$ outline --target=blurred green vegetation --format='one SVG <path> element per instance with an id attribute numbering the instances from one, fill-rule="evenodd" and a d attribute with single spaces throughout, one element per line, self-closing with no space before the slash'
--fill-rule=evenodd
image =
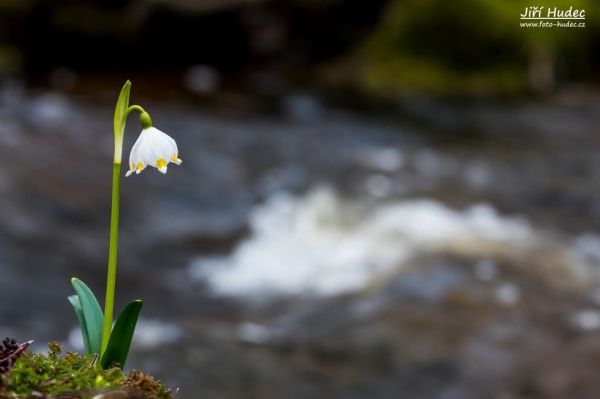
<path id="1" fill-rule="evenodd" d="M 22 64 L 21 55 L 17 48 L 14 46 L 0 45 L 0 74 L 5 72 L 9 72 Z"/>
<path id="2" fill-rule="evenodd" d="M 522 27 L 520 17 L 526 7 L 541 6 L 530 0 L 381 0 L 369 3 L 356 0 L 148 0 L 103 3 L 98 0 L 66 0 L 62 2 L 43 0 L 0 0 L 0 75 L 23 71 L 27 74 L 42 75 L 63 66 L 74 69 L 158 68 L 204 64 L 238 73 L 251 72 L 255 67 L 274 71 L 326 86 L 332 90 L 347 89 L 357 92 L 388 96 L 412 92 L 436 95 L 474 95 L 493 96 L 551 92 L 563 82 L 598 82 L 597 70 L 600 65 L 600 3 L 596 0 L 545 0 L 542 16 L 549 8 L 586 10 L 585 28 L 551 27 Z M 182 37 L 191 38 L 197 48 L 193 51 L 181 51 L 171 45 Z M 120 59 L 120 64 L 111 63 L 109 54 Z M 268 52 L 260 52 L 265 48 L 275 49 Z M 157 56 L 144 59 L 150 53 Z"/>
<path id="3" fill-rule="evenodd" d="M 520 94 L 530 91 L 541 92 L 551 91 L 560 80 L 576 80 L 589 78 L 593 73 L 592 68 L 593 49 L 599 42 L 598 13 L 600 9 L 599 3 L 592 0 L 556 0 L 545 3 L 542 15 L 546 16 L 547 8 L 586 10 L 586 27 L 578 28 L 554 27 L 520 27 L 520 14 L 535 3 L 528 0 L 458 0 L 450 2 L 443 0 L 392 0 L 383 12 L 381 21 L 373 33 L 364 40 L 349 57 L 326 68 L 326 77 L 337 84 L 345 83 L 361 90 L 383 94 L 402 92 L 425 92 L 444 95 L 465 94 L 487 95 Z"/>

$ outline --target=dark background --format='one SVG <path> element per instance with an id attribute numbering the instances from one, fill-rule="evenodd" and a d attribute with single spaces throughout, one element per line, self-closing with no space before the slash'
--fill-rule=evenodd
<path id="1" fill-rule="evenodd" d="M 313 0 L 279 1 L 257 0 L 0 1 L 0 333 L 21 341 L 35 339 L 35 350 L 45 351 L 44 343 L 53 340 L 81 352 L 76 318 L 66 298 L 71 293 L 70 278 L 77 275 L 103 299 L 110 213 L 113 109 L 121 86 L 132 80 L 131 104 L 143 105 L 159 128 L 177 140 L 182 166 L 171 165 L 165 177 L 152 168 L 122 180 L 117 309 L 139 297 L 146 303 L 128 366 L 148 371 L 187 398 L 300 398 L 531 399 L 598 398 L 600 367 L 600 162 L 598 158 L 600 31 L 597 2 L 589 0 L 542 2 L 494 0 Z M 521 28 L 519 15 L 532 6 L 585 9 L 585 28 Z M 127 121 L 124 159 L 140 131 L 134 116 Z"/>

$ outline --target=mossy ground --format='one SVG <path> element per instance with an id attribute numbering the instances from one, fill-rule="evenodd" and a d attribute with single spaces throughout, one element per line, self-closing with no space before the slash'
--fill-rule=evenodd
<path id="1" fill-rule="evenodd" d="M 7 338 L 0 347 L 0 399 L 41 398 L 46 399 L 59 398 L 63 399 L 78 398 L 84 399 L 97 397 L 116 398 L 133 398 L 170 399 L 174 397 L 171 390 L 149 376 L 137 370 L 125 375 L 117 368 L 103 370 L 100 366 L 96 355 L 81 356 L 75 353 L 69 352 L 61 356 L 62 349 L 60 345 L 53 343 L 48 344 L 50 350 L 45 354 L 36 354 L 26 350 L 27 343 L 19 345 L 13 340 Z"/>

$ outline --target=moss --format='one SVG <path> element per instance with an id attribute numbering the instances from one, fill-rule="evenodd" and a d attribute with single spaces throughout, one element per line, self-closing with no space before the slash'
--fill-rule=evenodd
<path id="1" fill-rule="evenodd" d="M 0 346 L 0 399 L 41 398 L 47 399 L 60 398 L 77 398 L 88 399 L 100 394 L 105 397 L 163 399 L 173 398 L 171 390 L 149 376 L 135 370 L 125 376 L 118 367 L 103 371 L 99 364 L 97 355 L 81 356 L 75 353 L 69 352 L 62 356 L 62 347 L 54 342 L 48 344 L 49 350 L 46 354 L 37 354 L 26 350 L 28 343 L 18 345 L 14 340 L 7 339 Z"/>
<path id="2" fill-rule="evenodd" d="M 171 398 L 171 390 L 166 388 L 160 381 L 155 381 L 152 376 L 147 375 L 138 370 L 133 370 L 128 374 L 126 383 L 128 392 L 133 395 L 137 395 L 141 397 L 160 398 Z"/>

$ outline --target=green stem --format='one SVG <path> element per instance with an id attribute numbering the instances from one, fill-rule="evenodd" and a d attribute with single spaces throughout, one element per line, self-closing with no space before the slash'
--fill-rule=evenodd
<path id="1" fill-rule="evenodd" d="M 129 99 L 129 81 L 124 87 L 117 105 L 117 109 L 115 113 L 115 150 L 113 174 L 112 200 L 108 266 L 105 303 L 101 355 L 103 355 L 107 347 L 111 333 L 114 309 L 114 304 L 116 280 L 118 237 L 119 204 L 120 188 L 120 175 L 123 139 L 127 116 L 134 110 L 145 113 L 142 107 L 135 105 L 127 107 Z"/>
<path id="2" fill-rule="evenodd" d="M 114 303 L 116 277 L 117 259 L 118 233 L 119 207 L 120 179 L 120 174 L 121 164 L 115 162 L 113 170 L 112 204 L 111 213 L 110 239 L 109 246 L 109 256 L 107 280 L 103 330 L 102 341 L 102 356 L 106 349 L 110 337 L 112 326 Z"/>
<path id="3" fill-rule="evenodd" d="M 136 105 L 132 105 L 126 110 L 124 116 L 124 120 L 126 119 L 130 112 L 131 112 L 134 110 L 136 110 L 140 112 L 140 113 L 144 113 L 145 112 L 143 108 L 140 106 Z"/>
<path id="4" fill-rule="evenodd" d="M 127 81 L 121 90 L 116 105 L 114 117 L 114 130 L 115 146 L 113 166 L 113 177 L 112 198 L 111 219 L 109 249 L 109 256 L 107 278 L 102 340 L 101 351 L 100 355 L 102 356 L 106 350 L 111 335 L 114 305 L 116 278 L 118 237 L 119 204 L 120 184 L 120 172 L 122 155 L 123 139 L 127 116 L 135 107 L 129 107 L 129 102 L 131 82 Z"/>

